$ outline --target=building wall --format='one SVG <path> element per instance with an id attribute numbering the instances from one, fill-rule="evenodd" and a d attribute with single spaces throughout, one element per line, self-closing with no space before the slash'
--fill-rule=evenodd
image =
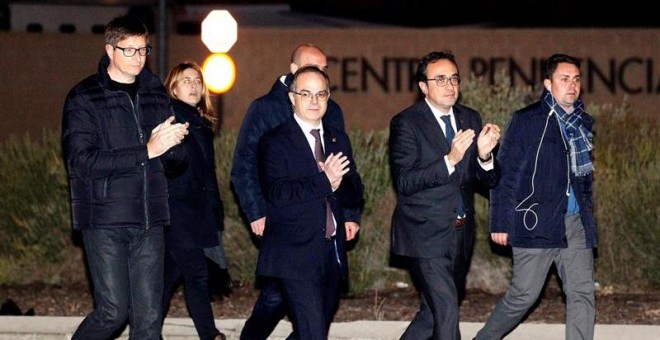
<path id="1" fill-rule="evenodd" d="M 238 41 L 229 52 L 238 67 L 235 87 L 216 101 L 222 105 L 223 127 L 229 129 L 238 127 L 251 100 L 267 92 L 277 77 L 288 71 L 291 50 L 300 42 L 312 42 L 321 46 L 330 58 L 329 74 L 333 85 L 332 96 L 342 106 L 349 127 L 362 129 L 385 128 L 392 116 L 414 102 L 418 89 L 413 80 L 417 59 L 432 50 L 451 49 L 457 55 L 460 71 L 464 77 L 472 71 L 488 77 L 502 70 L 509 75 L 514 83 L 521 86 L 541 83 L 540 62 L 554 52 L 568 53 L 583 58 L 583 97 L 586 103 L 621 103 L 626 96 L 635 113 L 655 115 L 660 102 L 660 29 L 523 29 L 455 28 L 429 29 L 374 28 L 354 29 L 268 29 L 239 27 Z M 39 133 L 45 128 L 60 129 L 63 100 L 69 89 L 82 79 L 96 71 L 98 61 L 103 52 L 103 35 L 79 34 L 0 32 L 0 112 L 3 118 L 0 122 L 0 139 L 12 134 Z M 174 35 L 169 40 L 169 65 L 188 59 L 202 62 L 209 52 L 198 37 Z M 150 63 L 157 66 L 155 52 Z"/>

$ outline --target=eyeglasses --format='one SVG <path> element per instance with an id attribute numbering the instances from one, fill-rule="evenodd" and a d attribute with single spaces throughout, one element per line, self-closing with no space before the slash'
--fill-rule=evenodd
<path id="1" fill-rule="evenodd" d="M 124 56 L 127 57 L 133 57 L 137 52 L 141 56 L 145 56 L 150 54 L 152 49 L 152 47 L 148 45 L 147 46 L 139 48 L 130 47 L 124 48 L 117 46 L 113 46 L 114 49 L 118 49 L 122 51 Z"/>
<path id="2" fill-rule="evenodd" d="M 299 92 L 292 91 L 290 92 L 296 95 L 299 95 L 303 101 L 312 101 L 312 97 L 313 98 L 320 102 L 324 102 L 328 99 L 330 94 L 329 91 L 325 90 L 320 91 L 315 94 L 314 94 L 307 90 L 303 90 Z"/>
<path id="3" fill-rule="evenodd" d="M 458 75 L 450 76 L 452 77 L 447 77 L 443 75 L 432 78 L 426 80 L 428 81 L 435 81 L 436 85 L 439 87 L 443 87 L 450 83 L 454 86 L 459 85 L 461 81 L 460 77 Z"/>

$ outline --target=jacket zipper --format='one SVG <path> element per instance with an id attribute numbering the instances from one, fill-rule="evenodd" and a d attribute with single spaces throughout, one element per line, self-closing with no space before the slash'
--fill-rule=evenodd
<path id="1" fill-rule="evenodd" d="M 148 196 L 147 189 L 148 191 L 147 178 L 146 161 L 141 163 L 142 168 L 143 184 L 143 202 L 145 226 L 147 232 L 150 228 L 150 224 L 148 203 L 147 198 Z M 132 106 L 133 117 L 134 117 L 139 138 L 139 142 L 143 145 L 145 144 L 144 139 L 144 135 L 141 129 L 141 126 L 139 118 L 139 105 L 135 105 L 139 103 L 139 93 L 136 93 L 136 103 L 133 102 L 128 93 L 126 93 Z"/>

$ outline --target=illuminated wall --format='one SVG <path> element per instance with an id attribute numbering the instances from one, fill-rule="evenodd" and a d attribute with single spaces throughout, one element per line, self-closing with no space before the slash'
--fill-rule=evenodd
<path id="1" fill-rule="evenodd" d="M 368 28 L 364 29 L 260 29 L 239 27 L 238 41 L 229 52 L 237 66 L 236 84 L 222 97 L 223 127 L 231 130 L 239 125 L 251 100 L 267 92 L 277 77 L 288 71 L 291 50 L 300 42 L 311 42 L 320 45 L 330 57 L 329 73 L 333 87 L 332 96 L 342 106 L 349 127 L 366 129 L 386 127 L 392 116 L 414 102 L 417 94 L 416 84 L 412 81 L 417 59 L 430 51 L 448 48 L 456 53 L 463 77 L 472 71 L 489 78 L 499 70 L 505 71 L 516 85 L 540 84 L 540 62 L 554 52 L 568 53 L 583 59 L 583 94 L 586 103 L 620 103 L 626 95 L 635 113 L 658 116 L 660 101 L 660 29 L 528 29 L 524 30 L 477 28 L 407 29 Z M 44 127 L 59 129 L 64 98 L 69 89 L 84 77 L 96 71 L 98 60 L 102 53 L 103 36 L 88 34 L 71 35 L 46 33 L 37 34 L 0 32 L 0 82 L 0 112 L 3 118 L 0 122 L 1 135 L 26 132 L 39 133 Z M 188 59 L 202 62 L 209 52 L 198 37 L 176 35 L 170 39 L 169 65 Z"/>

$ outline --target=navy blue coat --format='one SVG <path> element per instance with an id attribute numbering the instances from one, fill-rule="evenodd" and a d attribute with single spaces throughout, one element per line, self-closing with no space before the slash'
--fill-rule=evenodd
<path id="1" fill-rule="evenodd" d="M 575 177 L 570 171 L 570 165 L 568 161 L 569 152 L 563 139 L 559 124 L 555 115 L 549 116 L 550 107 L 542 100 L 514 113 L 507 129 L 497 157 L 502 169 L 502 177 L 498 186 L 491 191 L 490 222 L 490 232 L 507 233 L 510 246 L 528 248 L 565 248 L 567 244 L 564 218 L 567 211 L 568 199 L 567 193 L 569 182 L 572 187 L 579 205 L 581 217 L 585 230 L 587 247 L 596 247 L 597 231 L 592 202 L 593 188 L 593 174 L 583 177 Z M 583 112 L 583 120 L 587 129 L 592 130 L 593 119 L 587 114 Z M 535 172 L 533 195 L 519 207 L 521 203 L 532 193 L 532 177 Z M 547 121 L 547 130 L 542 135 Z"/>
<path id="2" fill-rule="evenodd" d="M 249 221 L 254 221 L 266 215 L 266 203 L 260 187 L 257 165 L 257 151 L 259 140 L 265 133 L 293 117 L 292 105 L 288 97 L 289 87 L 292 80 L 292 74 L 288 74 L 284 83 L 277 79 L 268 93 L 252 102 L 242 122 L 233 156 L 233 162 L 231 172 L 231 182 L 240 202 L 240 206 Z M 332 127 L 344 132 L 344 124 L 343 113 L 337 103 L 329 99 L 327 111 L 323 119 L 324 126 Z M 357 214 L 348 219 L 352 221 L 360 221 Z"/>
<path id="3" fill-rule="evenodd" d="M 182 142 L 187 152 L 187 164 L 167 173 L 169 188 L 169 204 L 171 219 L 170 227 L 166 229 L 165 238 L 168 247 L 179 248 L 204 248 L 219 245 L 218 231 L 223 229 L 224 214 L 216 174 L 214 144 L 214 133 L 208 122 L 198 113 L 196 108 L 176 99 L 172 99 L 172 104 L 177 122 L 190 122 L 189 133 Z"/>
<path id="4" fill-rule="evenodd" d="M 293 279 L 303 279 L 320 273 L 325 253 L 326 199 L 328 196 L 332 211 L 337 223 L 336 240 L 338 255 L 342 265 L 343 279 L 347 279 L 348 271 L 345 243 L 346 239 L 343 210 L 347 207 L 357 207 L 362 203 L 364 188 L 354 160 L 351 146 L 348 136 L 343 132 L 324 125 L 324 136 L 325 154 L 343 152 L 350 161 L 350 170 L 344 177 L 339 188 L 334 193 L 325 174 L 319 171 L 312 151 L 303 131 L 292 117 L 288 122 L 281 125 L 264 135 L 259 144 L 259 165 L 262 188 L 267 203 L 266 214 L 266 225 L 260 248 L 256 274 L 274 277 Z"/>
<path id="5" fill-rule="evenodd" d="M 137 77 L 137 94 L 134 102 L 127 92 L 112 90 L 108 73 L 109 59 L 105 54 L 99 63 L 98 73 L 83 80 L 70 91 L 65 100 L 62 125 L 62 141 L 70 185 L 73 229 L 94 229 L 98 228 L 163 226 L 169 222 L 165 168 L 176 165 L 185 160 L 185 150 L 177 145 L 159 157 L 148 159 L 147 144 L 152 130 L 170 116 L 169 97 L 159 78 L 145 68 Z"/>

